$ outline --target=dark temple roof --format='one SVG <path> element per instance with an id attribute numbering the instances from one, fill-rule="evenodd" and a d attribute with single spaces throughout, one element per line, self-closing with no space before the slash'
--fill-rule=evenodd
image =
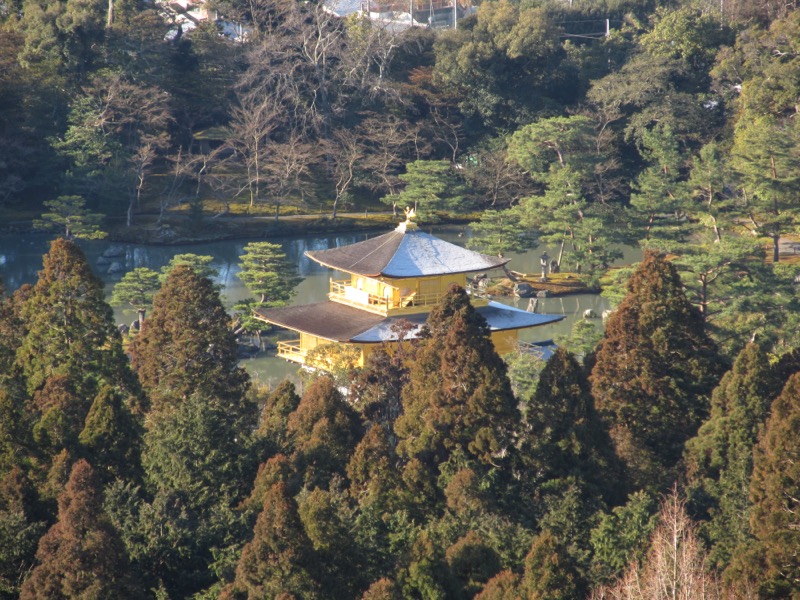
<path id="1" fill-rule="evenodd" d="M 503 266 L 509 260 L 481 254 L 450 243 L 414 228 L 406 229 L 402 223 L 395 231 L 361 242 L 350 245 L 326 250 L 305 252 L 307 256 L 320 264 L 345 272 L 374 278 L 382 276 L 393 278 L 407 278 L 482 271 Z"/>
<path id="2" fill-rule="evenodd" d="M 329 301 L 310 305 L 271 309 L 256 309 L 256 314 L 259 318 L 282 327 L 327 339 L 340 342 L 373 343 L 396 341 L 397 339 L 392 327 L 399 320 L 409 321 L 418 327 L 405 336 L 411 340 L 427 318 L 427 314 L 415 314 L 388 318 L 372 314 L 356 308 Z M 498 331 L 529 328 L 562 320 L 564 316 L 560 315 L 532 313 L 495 302 L 490 302 L 488 306 L 479 307 L 475 310 L 486 319 L 491 331 Z"/>

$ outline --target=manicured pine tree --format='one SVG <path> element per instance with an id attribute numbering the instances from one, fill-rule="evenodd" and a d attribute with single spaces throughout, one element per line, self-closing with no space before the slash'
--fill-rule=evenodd
<path id="1" fill-rule="evenodd" d="M 132 365 L 152 403 L 152 412 L 162 413 L 175 407 L 195 393 L 215 398 L 225 405 L 232 414 L 249 413 L 250 409 L 244 399 L 249 380 L 246 372 L 238 364 L 236 340 L 229 327 L 229 318 L 220 300 L 217 289 L 209 279 L 197 275 L 190 267 L 179 265 L 171 269 L 163 286 L 154 298 L 152 313 L 130 347 Z"/>
<path id="2" fill-rule="evenodd" d="M 74 465 L 64 493 L 59 498 L 58 522 L 41 538 L 36 556 L 38 563 L 22 587 L 20 598 L 24 600 L 37 600 L 43 598 L 62 598 L 66 599 L 93 598 L 135 597 L 143 592 L 135 588 L 129 575 L 127 559 L 124 548 L 115 530 L 111 525 L 102 508 L 103 496 L 99 481 L 92 467 L 82 459 Z"/>
<path id="3" fill-rule="evenodd" d="M 800 521 L 798 515 L 798 499 L 800 495 L 800 439 L 797 434 L 800 429 L 800 374 L 795 374 L 788 381 L 780 394 L 772 404 L 769 418 L 760 440 L 755 449 L 751 490 L 752 511 L 751 524 L 753 533 L 760 543 L 760 549 L 766 564 L 766 571 L 761 574 L 762 588 L 781 592 L 771 597 L 795 597 L 800 591 Z"/>
<path id="4" fill-rule="evenodd" d="M 497 354 L 489 337 L 489 329 L 484 319 L 473 308 L 463 288 L 453 286 L 429 315 L 425 332 L 417 350 L 402 397 L 404 412 L 395 422 L 395 432 L 399 438 L 398 453 L 407 459 L 419 459 L 433 474 L 439 464 L 445 462 L 457 447 L 469 457 L 485 465 L 497 464 L 511 445 L 514 431 L 519 423 L 520 417 L 503 361 Z"/>
<path id="5" fill-rule="evenodd" d="M 713 343 L 704 332 L 700 314 L 687 300 L 679 277 L 674 267 L 662 256 L 648 251 L 628 283 L 626 297 L 608 320 L 604 337 L 600 344 L 591 376 L 592 390 L 599 411 L 608 425 L 618 453 L 628 467 L 634 486 L 662 486 L 680 459 L 685 441 L 694 435 L 709 411 L 709 396 L 724 371 L 724 364 Z"/>
<path id="6" fill-rule="evenodd" d="M 314 564 L 312 547 L 298 515 L 296 503 L 288 494 L 285 483 L 278 483 L 271 487 L 264 499 L 263 508 L 257 519 L 252 540 L 245 545 L 238 563 L 234 582 L 226 588 L 220 596 L 220 600 L 265 599 L 279 598 L 282 594 L 292 594 L 296 597 L 312 600 L 321 596 L 319 584 L 312 575 Z"/>
<path id="7" fill-rule="evenodd" d="M 159 273 L 148 268 L 140 267 L 126 273 L 120 281 L 114 286 L 111 299 L 111 306 L 129 306 L 137 311 L 139 327 L 144 322 L 147 309 L 152 305 L 154 295 L 160 287 Z"/>
<path id="8" fill-rule="evenodd" d="M 711 396 L 711 415 L 699 430 L 697 435 L 687 442 L 686 461 L 690 493 L 693 500 L 693 509 L 709 514 L 709 520 L 701 528 L 711 545 L 710 559 L 719 569 L 727 566 L 736 547 L 752 539 L 749 522 L 750 507 L 749 490 L 753 464 L 753 446 L 757 443 L 759 431 L 766 419 L 771 401 L 779 393 L 781 382 L 765 351 L 758 345 L 750 343 L 740 352 L 731 370 L 724 376 Z"/>

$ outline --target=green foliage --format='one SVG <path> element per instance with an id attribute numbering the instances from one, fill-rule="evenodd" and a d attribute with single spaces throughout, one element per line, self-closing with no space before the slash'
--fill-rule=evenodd
<path id="1" fill-rule="evenodd" d="M 525 571 L 521 584 L 521 590 L 527 599 L 534 600 L 568 600 L 572 598 L 580 597 L 585 593 L 579 576 L 570 558 L 553 534 L 548 531 L 544 531 L 534 539 L 530 552 L 525 560 Z"/>
<path id="2" fill-rule="evenodd" d="M 41 219 L 34 222 L 34 228 L 45 230 L 63 230 L 63 238 L 68 239 L 104 239 L 108 234 L 100 230 L 103 214 L 90 212 L 85 206 L 85 200 L 79 196 L 60 196 L 56 199 L 43 202 L 45 206 L 50 211 L 42 214 Z"/>
<path id="3" fill-rule="evenodd" d="M 305 533 L 297 511 L 297 505 L 287 493 L 285 484 L 276 484 L 268 491 L 261 511 L 255 525 L 253 539 L 245 545 L 237 567 L 234 583 L 219 597 L 228 599 L 249 598 L 277 598 L 285 595 L 312 599 L 320 597 L 320 585 L 313 577 L 313 553 L 310 541 Z"/>
<path id="4" fill-rule="evenodd" d="M 674 267 L 661 256 L 649 251 L 628 282 L 628 295 L 607 321 L 605 334 L 597 353 L 591 377 L 592 389 L 599 411 L 608 424 L 618 452 L 627 465 L 636 487 L 658 485 L 678 462 L 687 439 L 694 435 L 709 409 L 709 397 L 725 367 L 711 340 L 704 334 L 700 314 L 686 299 L 680 279 Z"/>
<path id="5" fill-rule="evenodd" d="M 236 340 L 229 328 L 229 318 L 222 305 L 216 288 L 209 279 L 199 276 L 189 266 L 179 265 L 171 269 L 163 286 L 155 296 L 153 310 L 147 324 L 135 338 L 130 347 L 132 365 L 149 396 L 155 413 L 168 412 L 192 395 L 206 396 L 227 403 L 232 418 L 248 420 L 252 409 L 243 399 L 250 380 L 238 363 Z"/>
<path id="6" fill-rule="evenodd" d="M 51 374 L 80 374 L 86 382 L 99 374 L 111 377 L 119 376 L 125 361 L 110 307 L 105 303 L 102 283 L 91 271 L 84 255 L 75 243 L 67 240 L 57 239 L 51 245 L 38 280 L 31 293 L 20 308 L 20 316 L 25 323 L 26 334 L 17 353 L 17 363 L 26 377 L 29 391 L 33 391 L 41 387 Z"/>
<path id="7" fill-rule="evenodd" d="M 753 447 L 764 424 L 771 401 L 778 393 L 782 383 L 762 348 L 755 344 L 749 344 L 740 353 L 731 370 L 724 376 L 711 396 L 711 415 L 699 430 L 697 436 L 687 442 L 686 460 L 690 483 L 690 491 L 695 510 L 709 513 L 709 520 L 701 529 L 711 544 L 710 560 L 720 568 L 725 568 L 731 559 L 736 548 L 752 540 L 749 522 L 749 489 L 753 466 Z"/>
<path id="8" fill-rule="evenodd" d="M 199 255 L 191 253 L 174 254 L 168 264 L 161 269 L 160 280 L 162 285 L 167 281 L 171 272 L 178 266 L 184 266 L 190 268 L 199 277 L 210 279 L 214 279 L 219 276 L 218 270 L 212 266 L 213 257 L 206 255 Z"/>
<path id="9" fill-rule="evenodd" d="M 582 368 L 568 351 L 559 348 L 547 362 L 539 378 L 535 393 L 527 400 L 525 425 L 526 431 L 522 443 L 522 457 L 537 483 L 573 477 L 582 485 L 587 485 L 599 491 L 610 501 L 619 496 L 622 478 L 607 430 L 596 412 L 587 377 Z M 587 498 L 593 494 L 586 493 Z"/>
<path id="10" fill-rule="evenodd" d="M 267 242 L 251 242 L 244 246 L 244 253 L 240 258 L 241 271 L 237 275 L 251 293 L 259 297 L 259 304 L 270 307 L 282 306 L 288 303 L 295 293 L 295 288 L 301 279 L 296 273 L 295 267 L 287 261 L 280 245 Z"/>
<path id="11" fill-rule="evenodd" d="M 489 337 L 486 322 L 473 308 L 464 290 L 454 286 L 431 311 L 427 320 L 425 338 L 419 346 L 402 395 L 404 412 L 395 423 L 395 433 L 399 436 L 398 452 L 407 459 L 416 458 L 431 466 L 444 462 L 456 448 L 485 464 L 495 463 L 511 443 L 511 438 L 519 417 L 504 364 L 496 353 Z"/>
<path id="12" fill-rule="evenodd" d="M 643 490 L 630 495 L 626 503 L 601 516 L 598 524 L 591 530 L 591 542 L 594 554 L 593 567 L 595 581 L 606 582 L 618 577 L 628 565 L 642 561 L 645 555 L 647 542 L 657 522 L 657 505 L 653 497 Z"/>
<path id="13" fill-rule="evenodd" d="M 110 302 L 112 306 L 123 306 L 128 305 L 137 311 L 140 325 L 144 322 L 146 310 L 152 305 L 153 297 L 160 287 L 159 274 L 148 268 L 140 267 L 126 273 L 123 277 L 114 287 Z"/>
<path id="14" fill-rule="evenodd" d="M 752 512 L 751 524 L 754 535 L 759 540 L 767 568 L 761 575 L 761 584 L 768 585 L 772 582 L 778 582 L 785 586 L 787 595 L 797 592 L 797 575 L 800 571 L 800 565 L 797 560 L 799 539 L 795 510 L 800 475 L 798 471 L 798 456 L 799 450 L 796 433 L 800 417 L 800 375 L 795 374 L 788 381 L 780 394 L 772 404 L 769 418 L 754 453 L 751 490 Z"/>
<path id="15" fill-rule="evenodd" d="M 473 235 L 467 242 L 468 247 L 476 249 L 491 255 L 503 256 L 509 252 L 521 252 L 535 245 L 536 237 L 529 231 L 519 227 L 519 210 L 486 210 L 481 215 L 480 220 L 470 225 Z"/>
<path id="16" fill-rule="evenodd" d="M 40 541 L 36 556 L 38 563 L 22 587 L 20 598 L 33 600 L 44 597 L 111 597 L 117 595 L 133 596 L 139 593 L 131 577 L 124 548 L 120 539 L 102 509 L 102 494 L 99 482 L 91 466 L 86 461 L 78 461 L 73 468 L 64 493 L 59 498 L 58 521 L 44 536 Z M 91 573 L 92 577 L 86 577 L 85 573 Z"/>
<path id="17" fill-rule="evenodd" d="M 404 206 L 414 208 L 420 221 L 426 223 L 436 223 L 439 219 L 437 212 L 445 212 L 456 213 L 465 209 L 464 190 L 463 182 L 456 175 L 451 164 L 444 160 L 417 160 L 406 164 L 406 172 L 398 176 L 406 185 L 399 194 L 383 197 L 382 201 L 388 204 Z"/>
<path id="18" fill-rule="evenodd" d="M 288 416 L 297 409 L 300 402 L 300 396 L 297 395 L 295 386 L 290 380 L 283 380 L 264 400 L 256 436 L 265 440 L 274 447 L 285 451 L 289 451 L 287 432 Z"/>
<path id="19" fill-rule="evenodd" d="M 345 401 L 330 377 L 319 377 L 306 390 L 296 410 L 288 416 L 287 429 L 287 436 L 294 450 L 294 459 L 299 471 L 304 473 L 306 482 L 310 485 L 322 485 L 336 473 L 343 474 L 349 457 L 360 436 L 360 423 L 356 413 Z"/>
<path id="20" fill-rule="evenodd" d="M 450 92 L 459 100 L 459 107 L 463 114 L 481 124 L 501 130 L 533 121 L 536 115 L 546 112 L 558 103 L 571 100 L 577 90 L 575 73 L 558 38 L 561 30 L 543 7 L 523 6 L 505 0 L 481 5 L 473 21 L 438 37 L 435 46 L 436 63 L 433 74 L 433 82 Z"/>

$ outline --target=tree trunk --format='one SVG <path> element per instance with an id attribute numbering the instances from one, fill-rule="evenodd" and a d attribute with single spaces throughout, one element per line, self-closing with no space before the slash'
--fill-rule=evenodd
<path id="1" fill-rule="evenodd" d="M 773 234 L 772 239 L 773 237 L 773 260 L 774 264 L 779 264 L 779 248 L 780 234 Z"/>

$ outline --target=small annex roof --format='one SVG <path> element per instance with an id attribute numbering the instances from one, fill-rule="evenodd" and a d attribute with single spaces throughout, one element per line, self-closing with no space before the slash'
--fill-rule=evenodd
<path id="1" fill-rule="evenodd" d="M 282 327 L 338 342 L 367 343 L 393 342 L 398 340 L 394 325 L 401 321 L 408 321 L 415 325 L 406 335 L 406 339 L 413 339 L 425 322 L 428 314 L 422 313 L 387 318 L 334 302 L 329 301 L 310 305 L 271 309 L 257 309 L 256 313 L 259 318 Z M 564 319 L 563 315 L 533 313 L 491 301 L 488 306 L 479 307 L 475 310 L 485 318 L 491 331 L 499 331 L 528 328 L 552 323 Z"/>
<path id="2" fill-rule="evenodd" d="M 408 227 L 403 223 L 394 231 L 356 244 L 318 251 L 307 251 L 306 256 L 323 265 L 343 272 L 375 278 L 382 276 L 389 278 L 408 278 L 483 271 L 505 265 L 510 260 L 486 255 L 460 247 L 414 228 Z"/>

